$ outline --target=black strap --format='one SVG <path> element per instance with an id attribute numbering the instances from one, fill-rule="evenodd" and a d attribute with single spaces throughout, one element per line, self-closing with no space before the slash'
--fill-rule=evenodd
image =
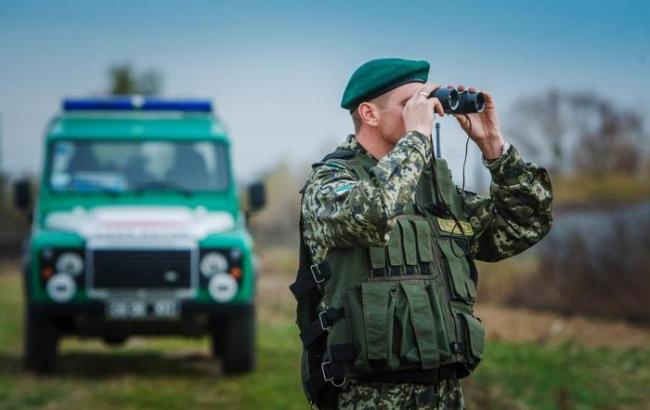
<path id="1" fill-rule="evenodd" d="M 366 382 L 403 383 L 430 384 L 437 383 L 443 380 L 455 379 L 459 377 L 458 368 L 457 364 L 449 364 L 433 369 L 417 369 L 387 372 L 379 372 L 373 373 L 357 378 L 358 380 Z M 353 344 L 348 343 L 346 344 L 338 344 L 329 346 L 329 356 L 327 356 L 331 362 L 324 365 L 326 374 L 332 377 L 341 378 L 345 376 L 344 369 L 342 362 L 350 362 L 355 360 L 357 355 Z"/>
<path id="2" fill-rule="evenodd" d="M 341 363 L 330 361 L 326 361 L 321 364 L 322 375 L 325 382 L 333 382 L 340 381 L 345 378 L 345 371 L 344 367 Z"/>
<path id="3" fill-rule="evenodd" d="M 467 254 L 466 258 L 468 262 L 470 270 L 470 274 L 469 272 L 470 277 L 476 286 L 478 283 L 478 272 L 474 261 L 471 256 Z"/>
<path id="4" fill-rule="evenodd" d="M 426 384 L 431 384 L 446 380 L 457 379 L 459 375 L 457 365 L 453 364 L 444 365 L 439 368 L 423 370 L 421 369 L 405 370 L 393 372 L 373 373 L 357 378 L 358 381 L 373 383 L 403 383 Z"/>
<path id="5" fill-rule="evenodd" d="M 335 345 L 331 345 L 327 352 L 323 356 L 323 360 L 320 365 L 318 373 L 313 372 L 307 380 L 303 380 L 304 385 L 310 396 L 314 398 L 309 400 L 314 404 L 321 393 L 326 389 L 340 387 L 338 384 L 343 382 L 346 376 L 344 366 L 342 362 L 347 361 L 353 361 L 356 357 L 356 353 L 352 344 L 339 344 Z"/>
<path id="6" fill-rule="evenodd" d="M 299 238 L 300 242 L 299 265 L 296 280 L 289 288 L 297 299 L 298 304 L 296 321 L 301 331 L 309 328 L 312 322 L 318 318 L 318 302 L 322 296 L 317 283 L 329 279 L 331 273 L 326 263 L 315 265 L 312 273 L 313 264 L 310 253 L 303 239 L 304 227 L 302 212 L 302 200 L 299 224 Z M 322 374 L 321 365 L 326 348 L 326 339 L 317 337 L 305 350 L 308 370 L 303 376 L 303 385 L 309 402 L 322 408 L 324 404 L 336 397 L 334 388 L 331 384 L 326 382 Z M 302 194 L 304 199 L 304 190 L 300 190 Z"/>
<path id="7" fill-rule="evenodd" d="M 353 343 L 347 343 L 345 344 L 340 344 L 330 345 L 324 361 L 321 365 L 323 377 L 325 378 L 325 381 L 331 382 L 334 386 L 339 387 L 345 381 L 346 375 L 344 364 L 344 362 L 351 362 L 355 360 L 357 356 Z"/>
<path id="8" fill-rule="evenodd" d="M 303 343 L 303 346 L 308 347 L 316 340 L 328 331 L 334 323 L 344 316 L 344 308 L 329 308 L 319 313 L 317 319 L 304 329 L 301 329 L 300 337 Z"/>
<path id="9" fill-rule="evenodd" d="M 295 282 L 289 288 L 297 299 L 299 295 L 301 296 L 313 287 L 309 282 L 308 278 L 305 273 L 308 271 L 311 264 L 311 256 L 303 238 L 304 226 L 302 211 L 302 199 L 299 220 L 299 241 L 300 245 L 298 270 Z"/>
<path id="10" fill-rule="evenodd" d="M 312 164 L 312 168 L 315 168 L 323 164 L 330 159 L 348 159 L 354 156 L 355 154 L 354 150 L 343 148 L 337 148 L 336 150 L 328 154 L 320 161 Z"/>
<path id="11" fill-rule="evenodd" d="M 301 230 L 300 248 L 301 246 L 299 266 L 296 281 L 289 287 L 291 291 L 297 299 L 301 298 L 314 288 L 328 280 L 331 276 L 331 271 L 328 262 L 324 261 L 319 264 L 313 264 L 303 263 L 303 261 L 312 261 L 302 237 L 302 228 Z"/>
<path id="12" fill-rule="evenodd" d="M 353 361 L 357 358 L 357 354 L 352 343 L 348 343 L 344 344 L 336 344 L 330 345 L 329 351 L 330 357 L 334 362 Z"/>

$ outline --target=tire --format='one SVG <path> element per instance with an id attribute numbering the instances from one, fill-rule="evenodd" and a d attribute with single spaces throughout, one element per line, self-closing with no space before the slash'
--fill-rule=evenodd
<path id="1" fill-rule="evenodd" d="M 57 353 L 60 336 L 60 331 L 55 321 L 50 318 L 36 315 L 28 306 L 25 316 L 24 364 L 27 369 L 39 374 L 50 374 L 54 373 L 56 369 Z"/>
<path id="2" fill-rule="evenodd" d="M 242 315 L 228 318 L 224 328 L 225 332 L 223 336 L 224 341 L 223 345 L 222 363 L 223 373 L 226 375 L 234 375 L 246 373 L 252 371 L 255 366 L 255 314 L 253 309 L 252 311 Z"/>
<path id="3" fill-rule="evenodd" d="M 217 320 L 216 318 L 211 321 L 211 352 L 213 357 L 221 359 L 224 355 L 225 351 L 227 329 L 226 327 L 227 321 L 221 320 Z"/>

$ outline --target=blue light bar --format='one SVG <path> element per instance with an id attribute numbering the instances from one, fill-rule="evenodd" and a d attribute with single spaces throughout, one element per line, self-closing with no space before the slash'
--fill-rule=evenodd
<path id="1" fill-rule="evenodd" d="M 212 112 L 212 105 L 210 100 L 169 100 L 157 98 L 145 98 L 137 96 L 132 97 L 91 98 L 86 99 L 78 98 L 67 98 L 63 100 L 62 107 L 64 111 L 99 111 L 103 110 L 112 111 L 172 111 L 195 112 L 203 112 L 207 113 Z"/>

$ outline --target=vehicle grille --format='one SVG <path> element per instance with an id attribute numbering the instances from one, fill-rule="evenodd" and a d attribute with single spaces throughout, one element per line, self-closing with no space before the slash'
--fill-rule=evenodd
<path id="1" fill-rule="evenodd" d="M 191 251 L 185 250 L 94 250 L 92 256 L 93 264 L 92 287 L 99 289 L 124 289 L 137 288 L 172 289 L 189 288 L 191 284 Z"/>

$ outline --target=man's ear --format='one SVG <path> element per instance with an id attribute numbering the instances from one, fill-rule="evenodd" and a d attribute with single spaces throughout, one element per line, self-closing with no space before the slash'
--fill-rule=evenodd
<path id="1" fill-rule="evenodd" d="M 358 115 L 362 122 L 370 126 L 375 127 L 378 125 L 379 118 L 379 114 L 376 105 L 372 103 L 368 102 L 363 102 L 358 106 L 357 111 Z"/>

